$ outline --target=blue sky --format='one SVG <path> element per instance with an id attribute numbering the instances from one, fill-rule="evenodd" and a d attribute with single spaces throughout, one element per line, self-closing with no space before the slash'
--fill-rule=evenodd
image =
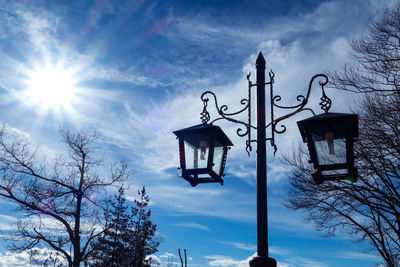
<path id="1" fill-rule="evenodd" d="M 240 106 L 239 100 L 247 96 L 246 74 L 250 71 L 255 72 L 254 63 L 258 52 L 262 50 L 267 62 L 267 70 L 272 69 L 275 74 L 275 90 L 287 104 L 295 104 L 297 94 L 304 94 L 310 78 L 317 73 L 340 70 L 345 62 L 351 63 L 348 41 L 365 35 L 371 20 L 379 18 L 395 1 L 385 0 L 353 0 L 319 1 L 315 0 L 215 1 L 149 1 L 141 0 L 119 1 L 104 0 L 86 1 L 6 1 L 0 0 L 0 113 L 1 121 L 27 137 L 49 158 L 62 152 L 63 148 L 57 133 L 60 127 L 76 130 L 93 127 L 100 133 L 103 153 L 109 159 L 126 159 L 135 173 L 131 178 L 128 200 L 133 200 L 137 189 L 145 184 L 151 199 L 152 217 L 164 239 L 156 256 L 161 262 L 172 256 L 178 263 L 177 248 L 187 248 L 190 266 L 247 266 L 248 260 L 256 251 L 256 213 L 255 154 L 248 157 L 245 151 L 245 140 L 236 136 L 236 125 L 224 122 L 219 123 L 235 145 L 228 155 L 225 184 L 200 185 L 194 188 L 178 177 L 178 144 L 172 131 L 200 123 L 199 114 L 202 108 L 201 93 L 210 89 L 217 93 L 220 103 L 226 104 L 233 110 Z M 301 143 L 295 122 L 309 115 L 301 115 L 287 122 L 287 133 L 277 137 L 278 153 L 274 159 L 269 146 L 268 171 L 270 254 L 277 260 L 280 267 L 307 266 L 376 266 L 381 260 L 363 244 L 355 243 L 339 232 L 334 238 L 327 239 L 315 230 L 312 223 L 307 224 L 299 213 L 286 209 L 282 204 L 286 196 L 288 168 L 279 159 Z M 355 95 L 328 89 L 327 94 L 334 100 L 332 111 L 348 112 L 355 103 Z M 7 203 L 1 200 L 0 225 L 4 229 L 16 222 Z M 0 256 L 0 266 L 7 266 L 25 256 L 6 252 L 3 247 Z M 58 95 L 52 90 L 37 92 L 37 86 L 58 89 Z M 315 90 L 310 97 L 317 102 L 320 93 Z M 41 78 L 44 74 L 46 83 Z"/>

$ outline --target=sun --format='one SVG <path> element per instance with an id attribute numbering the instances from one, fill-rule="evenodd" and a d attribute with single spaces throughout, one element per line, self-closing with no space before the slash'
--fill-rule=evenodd
<path id="1" fill-rule="evenodd" d="M 74 74 L 70 71 L 58 66 L 47 65 L 47 66 L 41 68 L 37 68 L 33 70 L 28 74 L 26 96 L 26 101 L 36 106 L 39 106 L 42 111 L 46 111 L 50 109 L 57 111 L 61 109 L 69 109 L 76 95 L 77 91 L 76 82 L 74 78 Z"/>

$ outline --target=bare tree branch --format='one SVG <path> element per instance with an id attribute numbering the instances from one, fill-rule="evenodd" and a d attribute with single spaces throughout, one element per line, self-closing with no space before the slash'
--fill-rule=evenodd
<path id="1" fill-rule="evenodd" d="M 0 171 L 2 171 L 2 178 L 0 182 L 0 197 L 4 197 L 17 205 L 19 211 L 23 212 L 25 219 L 20 220 L 18 231 L 20 235 L 20 240 L 14 240 L 13 248 L 20 251 L 24 250 L 31 251 L 40 244 L 55 250 L 63 255 L 70 266 L 78 267 L 87 257 L 91 252 L 91 244 L 93 239 L 101 233 L 96 233 L 96 226 L 102 226 L 102 220 L 101 216 L 103 209 L 102 205 L 105 189 L 110 186 L 118 186 L 131 174 L 125 162 L 111 165 L 111 170 L 108 177 L 104 177 L 103 160 L 97 157 L 94 145 L 97 139 L 96 131 L 91 130 L 74 133 L 67 130 L 60 130 L 60 134 L 68 150 L 68 157 L 60 156 L 54 159 L 52 164 L 37 159 L 37 148 L 31 149 L 28 141 L 11 132 L 5 126 L 0 132 Z M 66 235 L 60 236 L 63 231 Z"/>

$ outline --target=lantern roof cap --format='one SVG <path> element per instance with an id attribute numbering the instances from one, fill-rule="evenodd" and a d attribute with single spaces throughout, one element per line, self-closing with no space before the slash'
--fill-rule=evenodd
<path id="1" fill-rule="evenodd" d="M 231 141 L 219 126 L 214 125 L 210 124 L 200 124 L 193 126 L 189 127 L 179 130 L 172 132 L 179 138 L 183 138 L 183 139 L 187 136 L 192 133 L 202 134 L 206 134 L 214 136 L 217 139 L 224 145 L 229 146 L 233 146 L 233 144 Z"/>
<path id="2" fill-rule="evenodd" d="M 358 118 L 358 115 L 356 114 L 342 113 L 326 112 L 328 113 L 324 113 L 316 115 L 300 121 L 298 122 L 307 121 L 315 120 L 319 119 L 336 118 L 350 118 L 348 117 Z"/>
<path id="3" fill-rule="evenodd" d="M 336 122 L 342 122 L 346 121 L 349 123 L 347 124 L 351 129 L 353 139 L 358 137 L 358 114 L 340 113 L 326 112 L 328 113 L 324 113 L 310 117 L 306 119 L 298 121 L 297 123 L 302 136 L 304 143 L 306 139 L 306 128 L 311 127 L 314 125 L 323 124 L 329 122 L 327 121 Z"/>

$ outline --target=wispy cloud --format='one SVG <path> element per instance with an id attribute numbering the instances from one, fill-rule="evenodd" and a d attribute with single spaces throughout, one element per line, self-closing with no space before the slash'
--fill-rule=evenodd
<path id="1" fill-rule="evenodd" d="M 383 261 L 382 260 L 382 258 L 380 256 L 369 253 L 365 253 L 354 251 L 339 251 L 336 255 L 337 257 L 345 259 L 365 260 L 371 260 L 377 262 Z"/>
<path id="2" fill-rule="evenodd" d="M 256 246 L 251 244 L 247 244 L 236 242 L 231 242 L 223 241 L 219 241 L 222 243 L 227 245 L 232 246 L 239 249 L 249 251 L 253 251 L 257 250 L 257 248 Z"/>
<path id="3" fill-rule="evenodd" d="M 253 255 L 244 260 L 237 260 L 232 258 L 232 257 L 221 255 L 213 255 L 205 256 L 206 259 L 211 260 L 208 262 L 209 266 L 213 266 L 232 267 L 248 267 L 249 265 L 249 260 L 255 256 L 257 254 L 253 254 Z"/>
<path id="4" fill-rule="evenodd" d="M 178 184 L 182 184 L 177 186 L 169 185 L 153 185 L 148 188 L 148 192 L 152 197 L 153 204 L 178 214 L 186 213 L 226 218 L 232 220 L 249 221 L 253 221 L 255 217 L 255 211 L 251 208 L 254 204 L 252 197 L 243 198 L 235 198 L 235 194 L 227 189 L 223 190 L 217 187 L 199 187 L 193 188 L 184 181 L 177 180 Z"/>
<path id="5" fill-rule="evenodd" d="M 270 245 L 269 250 L 272 253 L 270 254 L 276 255 L 285 256 L 289 255 L 293 253 L 290 249 L 282 247 L 275 246 L 271 246 Z"/>
<path id="6" fill-rule="evenodd" d="M 199 229 L 210 232 L 212 230 L 207 227 L 203 225 L 193 222 L 184 222 L 186 223 L 182 223 L 174 224 L 174 226 L 190 228 Z"/>
<path id="7" fill-rule="evenodd" d="M 177 256 L 175 254 L 167 252 L 166 252 L 161 255 L 158 256 L 161 258 L 174 258 Z"/>
<path id="8" fill-rule="evenodd" d="M 25 9 L 19 9 L 18 12 L 24 20 L 24 25 L 26 26 L 25 31 L 28 35 L 32 44 L 33 44 L 36 49 L 39 49 L 46 54 L 52 44 L 49 40 L 54 40 L 54 35 L 56 31 L 56 26 L 57 22 L 55 18 L 48 14 L 45 16 L 41 16 L 37 14 L 30 12 Z"/>

